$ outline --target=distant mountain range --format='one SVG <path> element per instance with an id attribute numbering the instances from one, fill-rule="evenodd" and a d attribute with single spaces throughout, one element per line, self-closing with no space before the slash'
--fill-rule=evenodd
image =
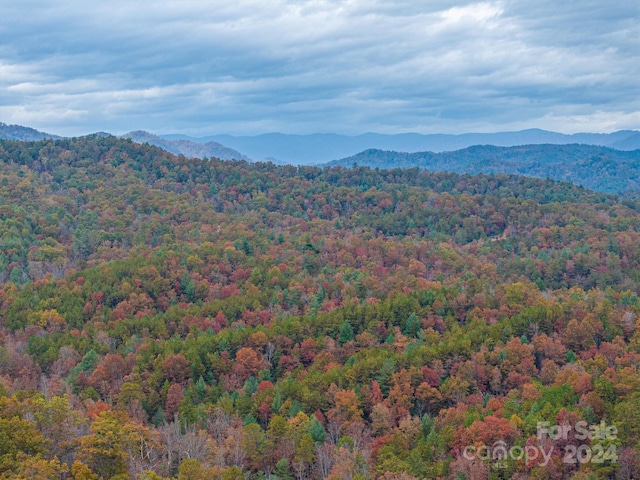
<path id="1" fill-rule="evenodd" d="M 602 146 L 625 151 L 640 149 L 640 132 L 633 130 L 618 131 L 609 134 L 591 133 L 580 133 L 569 135 L 537 129 L 530 129 L 516 132 L 451 134 L 425 134 L 409 133 L 392 135 L 369 133 L 356 136 L 332 134 L 291 135 L 279 133 L 272 133 L 254 136 L 215 135 L 203 137 L 191 137 L 183 135 L 158 135 L 143 131 L 133 131 L 122 136 L 138 143 L 149 143 L 171 152 L 189 157 L 215 157 L 223 159 L 267 160 L 283 164 L 319 164 L 351 156 L 368 149 L 375 149 L 402 152 L 440 152 L 460 150 L 475 145 L 513 146 L 543 144 L 561 145 L 566 144 L 581 144 Z M 28 127 L 0 123 L 0 138 L 20 140 L 39 140 L 47 138 L 62 138 L 55 135 L 41 132 Z"/>
<path id="2" fill-rule="evenodd" d="M 252 159 L 233 149 L 212 141 L 204 143 L 185 140 L 174 140 L 163 138 L 148 132 L 139 130 L 130 132 L 121 136 L 123 138 L 128 138 L 137 143 L 142 144 L 147 143 L 158 147 L 177 155 L 183 155 L 190 158 L 209 158 L 213 157 L 225 160 L 233 159 L 250 161 Z M 32 128 L 18 125 L 10 125 L 0 122 L 0 138 L 11 140 L 30 141 L 36 141 L 48 139 L 59 139 L 64 137 L 47 133 L 41 132 Z M 103 136 L 109 136 L 110 134 L 106 132 L 97 132 L 92 135 Z"/>
<path id="3" fill-rule="evenodd" d="M 251 159 L 245 155 L 233 149 L 214 141 L 209 141 L 205 143 L 195 142 L 183 139 L 170 139 L 161 137 L 148 132 L 139 130 L 122 135 L 123 138 L 128 138 L 137 143 L 142 144 L 147 143 L 158 147 L 177 155 L 183 155 L 190 158 L 194 157 L 199 158 L 209 158 L 213 157 L 225 160 L 229 160 L 233 159 L 250 161 Z"/>
<path id="4" fill-rule="evenodd" d="M 276 133 L 253 136 L 218 135 L 198 138 L 181 135 L 156 135 L 143 131 L 134 131 L 121 136 L 137 143 L 148 143 L 175 154 L 189 157 L 252 160 L 270 160 L 275 163 L 340 165 L 348 167 L 357 164 L 374 168 L 419 167 L 434 171 L 448 171 L 460 173 L 495 173 L 516 174 L 567 181 L 598 191 L 615 193 L 640 191 L 640 132 L 628 130 L 605 134 L 583 133 L 568 135 L 536 129 L 522 131 L 488 134 L 409 134 L 387 135 L 370 133 L 357 136 L 347 136 L 334 134 L 292 135 Z M 0 138 L 29 141 L 62 138 L 27 127 L 0 123 Z M 99 131 L 100 136 L 110 135 Z"/>
<path id="5" fill-rule="evenodd" d="M 640 190 L 640 150 L 626 151 L 591 145 L 546 145 L 528 145 L 513 147 L 483 146 L 474 146 L 451 152 L 428 152 L 408 153 L 370 149 L 353 156 L 330 162 L 326 165 L 351 167 L 355 164 L 383 169 L 420 167 L 432 171 L 443 171 L 472 174 L 514 174 L 572 182 L 593 190 L 611 193 L 631 192 Z"/>
<path id="6" fill-rule="evenodd" d="M 32 128 L 18 125 L 10 125 L 0 122 L 0 138 L 11 140 L 28 141 L 37 141 L 45 139 L 58 139 L 62 137 L 38 131 Z"/>
<path id="7" fill-rule="evenodd" d="M 620 150 L 631 150 L 640 149 L 640 132 L 631 130 L 621 131 L 608 134 L 582 133 L 569 135 L 537 129 L 515 132 L 493 133 L 471 133 L 458 135 L 440 134 L 424 134 L 411 133 L 391 135 L 369 133 L 356 136 L 349 136 L 334 134 L 291 135 L 276 133 L 253 136 L 216 135 L 198 138 L 181 135 L 160 135 L 164 138 L 187 140 L 200 143 L 214 141 L 235 149 L 256 160 L 268 159 L 279 163 L 302 164 L 316 164 L 346 157 L 368 149 L 376 149 L 409 152 L 429 151 L 434 152 L 454 151 L 475 145 L 511 146 L 537 144 L 583 144 L 603 146 Z"/>

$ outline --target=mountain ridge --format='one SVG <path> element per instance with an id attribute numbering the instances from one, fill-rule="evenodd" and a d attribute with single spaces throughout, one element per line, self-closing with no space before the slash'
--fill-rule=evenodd
<path id="1" fill-rule="evenodd" d="M 0 138 L 11 140 L 28 141 L 36 141 L 46 139 L 60 139 L 60 136 L 39 131 L 30 127 L 26 127 L 21 125 L 11 125 L 0 122 Z"/>
<path id="2" fill-rule="evenodd" d="M 623 150 L 635 150 L 640 148 L 640 132 L 633 130 L 625 130 L 609 133 L 587 133 L 565 134 L 538 129 L 530 129 L 513 132 L 451 134 L 425 134 L 413 133 L 389 134 L 367 133 L 351 136 L 329 133 L 321 133 L 305 135 L 294 135 L 278 133 L 269 133 L 251 136 L 215 135 L 200 137 L 191 137 L 184 135 L 159 135 L 164 138 L 175 139 L 185 139 L 195 142 L 216 141 L 243 152 L 252 158 L 259 159 L 276 159 L 281 163 L 304 164 L 319 164 L 350 156 L 367 149 L 376 149 L 411 152 L 431 151 L 438 152 L 459 150 L 474 145 L 483 145 L 488 144 L 505 147 L 532 144 L 586 144 L 611 147 Z"/>
<path id="3" fill-rule="evenodd" d="M 215 135 L 196 137 L 178 134 L 168 134 L 158 135 L 141 130 L 133 131 L 120 136 L 141 143 L 149 143 L 172 153 L 189 157 L 270 161 L 277 164 L 307 165 L 324 164 L 358 155 L 367 150 L 378 150 L 416 153 L 428 151 L 438 153 L 458 151 L 476 145 L 493 145 L 499 147 L 512 147 L 526 145 L 562 145 L 583 144 L 610 148 L 621 151 L 632 151 L 640 149 L 640 130 L 622 130 L 610 133 L 587 133 L 565 134 L 539 129 L 529 129 L 515 132 L 449 134 L 425 134 L 413 133 L 389 134 L 368 133 L 352 136 L 330 133 L 320 133 L 305 135 L 270 133 L 252 136 Z M 0 138 L 31 141 L 50 138 L 57 139 L 62 137 L 38 131 L 29 127 L 0 123 Z M 99 135 L 109 135 L 101 131 Z"/>
<path id="4" fill-rule="evenodd" d="M 579 144 L 559 145 L 542 144 L 505 147 L 490 145 L 477 145 L 450 152 L 400 152 L 369 149 L 352 156 L 326 163 L 327 166 L 347 166 L 358 165 L 381 169 L 418 167 L 432 171 L 441 171 L 471 174 L 515 174 L 571 182 L 596 191 L 612 193 L 636 192 L 640 190 L 640 150 L 624 151 L 599 146 Z"/>
<path id="5" fill-rule="evenodd" d="M 197 143 L 186 140 L 176 140 L 166 139 L 152 133 L 142 130 L 135 130 L 116 137 L 127 138 L 139 144 L 147 143 L 156 146 L 176 155 L 183 155 L 188 157 L 205 158 L 215 157 L 224 160 L 234 159 L 251 161 L 251 159 L 238 151 L 216 142 Z M 10 125 L 0 122 L 0 138 L 9 140 L 28 141 L 37 141 L 50 139 L 57 140 L 65 137 L 42 132 L 32 128 L 19 125 Z M 88 134 L 103 137 L 113 135 L 110 133 L 102 131 Z"/>
<path id="6" fill-rule="evenodd" d="M 213 157 L 225 160 L 230 160 L 234 159 L 251 161 L 250 158 L 236 150 L 228 147 L 218 142 L 212 141 L 201 143 L 193 142 L 189 140 L 179 139 L 167 139 L 143 130 L 137 130 L 125 134 L 120 137 L 124 138 L 128 138 L 137 143 L 147 143 L 156 146 L 176 155 L 183 155 L 188 157 L 203 158 L 209 158 Z"/>

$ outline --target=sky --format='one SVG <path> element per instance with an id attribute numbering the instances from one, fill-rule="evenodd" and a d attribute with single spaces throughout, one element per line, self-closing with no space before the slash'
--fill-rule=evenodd
<path id="1" fill-rule="evenodd" d="M 195 136 L 218 134 L 253 135 L 270 132 L 297 133 L 453 133 L 513 131 L 534 127 L 566 133 L 607 132 L 640 127 L 640 0 L 512 0 L 483 2 L 400 0 L 287 1 L 283 0 L 188 1 L 1 0 L 0 5 L 0 122 L 24 125 L 60 135 L 81 135 L 98 131 L 120 134 L 141 128 L 158 134 L 179 133 Z"/>

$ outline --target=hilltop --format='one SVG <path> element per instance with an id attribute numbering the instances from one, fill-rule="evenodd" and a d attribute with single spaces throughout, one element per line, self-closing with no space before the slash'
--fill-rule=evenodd
<path id="1" fill-rule="evenodd" d="M 224 160 L 251 160 L 247 156 L 231 148 L 225 146 L 217 142 L 211 141 L 204 143 L 200 143 L 179 139 L 172 140 L 155 135 L 145 131 L 135 131 L 122 135 L 122 138 L 128 138 L 137 143 L 143 144 L 147 143 L 161 148 L 177 155 L 183 155 L 189 158 L 218 158 Z"/>
<path id="2" fill-rule="evenodd" d="M 38 131 L 32 128 L 19 125 L 10 125 L 0 122 L 0 138 L 12 140 L 35 141 L 46 139 L 58 139 L 63 137 Z"/>

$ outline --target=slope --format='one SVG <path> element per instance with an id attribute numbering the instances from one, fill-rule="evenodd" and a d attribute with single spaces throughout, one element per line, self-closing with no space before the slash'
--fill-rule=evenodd
<path id="1" fill-rule="evenodd" d="M 620 151 L 608 148 L 588 145 L 529 145 L 513 147 L 486 146 L 475 146 L 452 152 L 435 153 L 431 152 L 408 153 L 376 150 L 368 150 L 353 156 L 330 162 L 328 165 L 350 166 L 355 164 L 377 168 L 410 168 L 415 166 L 433 171 L 445 171 L 474 174 L 481 173 L 495 173 L 516 174 L 571 182 L 594 190 L 611 193 L 636 192 L 640 189 L 640 150 L 628 151 Z"/>
<path id="2" fill-rule="evenodd" d="M 121 136 L 124 138 L 128 138 L 137 143 L 147 143 L 161 148 L 176 155 L 183 155 L 190 158 L 209 158 L 213 157 L 225 160 L 237 159 L 238 160 L 250 160 L 247 156 L 231 148 L 225 146 L 217 142 L 211 141 L 204 143 L 199 143 L 186 140 L 171 140 L 143 131 L 133 131 Z"/>
<path id="3" fill-rule="evenodd" d="M 302 478 L 306 479 L 539 478 L 640 478 L 640 330 L 640 204 L 566 183 L 512 175 L 465 175 L 410 169 L 387 170 L 277 166 L 267 163 L 189 159 L 129 140 L 99 136 L 34 142 L 0 140 L 0 476 L 12 478 L 65 478 L 70 470 L 75 478 Z M 541 438 L 540 425 L 597 426 L 616 427 L 614 438 Z M 503 446 L 513 453 L 501 461 L 462 455 L 483 447 Z M 517 457 L 527 447 L 551 451 L 550 460 Z M 574 449 L 583 461 L 562 461 Z"/>

